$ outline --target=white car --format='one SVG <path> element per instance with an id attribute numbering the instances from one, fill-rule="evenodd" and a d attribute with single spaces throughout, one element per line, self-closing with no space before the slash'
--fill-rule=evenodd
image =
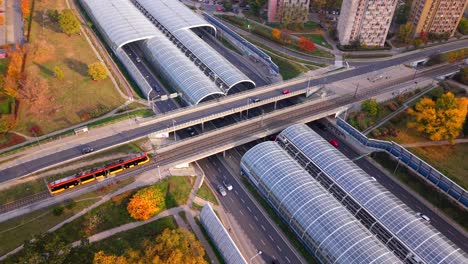
<path id="1" fill-rule="evenodd" d="M 227 193 L 224 187 L 220 185 L 217 187 L 217 188 L 219 192 L 222 196 L 226 196 L 227 194 Z"/>
<path id="2" fill-rule="evenodd" d="M 417 212 L 417 215 L 421 218 L 429 223 L 430 222 L 430 218 L 427 216 L 419 212 Z"/>
<path id="3" fill-rule="evenodd" d="M 232 185 L 228 182 L 224 181 L 223 180 L 223 184 L 225 188 L 229 191 L 232 191 L 233 189 Z"/>

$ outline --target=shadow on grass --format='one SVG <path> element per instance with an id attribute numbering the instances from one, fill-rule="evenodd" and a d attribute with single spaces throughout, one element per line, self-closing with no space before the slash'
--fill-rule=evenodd
<path id="1" fill-rule="evenodd" d="M 55 73 L 50 69 L 45 66 L 34 62 L 34 65 L 38 66 L 39 70 L 40 68 L 41 73 L 42 73 L 48 77 L 54 77 L 55 75 Z"/>
<path id="2" fill-rule="evenodd" d="M 71 58 L 66 58 L 64 61 L 67 66 L 72 70 L 76 72 L 85 77 L 88 76 L 88 66 L 84 63 L 78 60 Z"/>

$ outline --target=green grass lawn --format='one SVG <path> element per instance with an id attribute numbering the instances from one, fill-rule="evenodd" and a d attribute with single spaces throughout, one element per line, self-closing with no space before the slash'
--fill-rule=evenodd
<path id="1" fill-rule="evenodd" d="M 468 189 L 468 144 L 463 143 L 452 146 L 448 145 L 442 146 L 421 147 L 415 148 L 407 148 L 412 152 L 425 161 L 430 164 L 438 170 L 443 173 L 465 189 Z"/>
<path id="2" fill-rule="evenodd" d="M 174 229 L 178 227 L 173 217 L 172 216 L 168 216 L 130 230 L 116 234 L 106 239 L 93 243 L 88 246 L 75 249 L 68 257 L 64 263 L 72 263 L 83 264 L 82 260 L 88 260 L 91 264 L 94 257 L 94 254 L 102 250 L 111 255 L 122 255 L 128 250 L 144 250 L 142 242 L 147 239 L 154 239 L 157 235 L 161 234 L 165 228 Z"/>
<path id="3" fill-rule="evenodd" d="M 91 112 L 102 106 L 112 109 L 120 105 L 124 102 L 110 79 L 96 82 L 91 80 L 87 74 L 87 65 L 99 61 L 83 35 L 76 35 L 68 36 L 60 31 L 57 24 L 49 20 L 47 23 L 42 23 L 44 11 L 54 9 L 61 10 L 66 8 L 66 2 L 59 0 L 44 1 L 35 2 L 31 28 L 31 44 L 40 46 L 41 52 L 29 55 L 25 68 L 26 73 L 37 72 L 43 78 L 47 80 L 51 98 L 49 106 L 45 107 L 43 112 L 39 113 L 30 111 L 29 103 L 25 101 L 20 104 L 19 109 L 18 122 L 16 130 L 23 133 L 28 134 L 31 126 L 35 124 L 40 126 L 43 132 L 46 133 L 65 128 L 82 121 L 80 115 L 85 112 Z M 53 70 L 57 66 L 64 71 L 64 80 L 59 80 L 54 77 Z"/>
<path id="4" fill-rule="evenodd" d="M 3 59 L 0 59 L 0 74 L 2 75 L 6 74 L 7 68 L 8 67 L 9 59 L 7 58 Z"/>
<path id="5" fill-rule="evenodd" d="M 302 73 L 309 71 L 309 68 L 306 67 L 300 64 L 289 61 L 279 57 L 271 53 L 267 52 L 266 52 L 271 58 L 274 63 L 279 67 L 279 71 L 284 80 L 288 80 L 294 78 L 298 76 Z"/>
<path id="6" fill-rule="evenodd" d="M 80 211 L 95 202 L 99 198 L 93 199 L 88 195 L 86 200 L 80 201 L 81 197 L 75 198 L 75 205 L 71 208 L 67 209 L 65 204 L 56 205 L 35 211 L 31 213 L 0 223 L 0 255 L 3 255 L 8 252 L 21 245 L 25 240 L 29 239 L 33 236 L 42 232 L 45 232 L 49 229 Z M 53 214 L 53 209 L 60 206 L 65 206 L 63 213 L 61 215 L 57 216 Z"/>
<path id="7" fill-rule="evenodd" d="M 317 22 L 309 21 L 305 23 L 304 24 L 304 29 L 307 30 L 313 30 L 317 28 L 318 27 L 318 23 Z"/>
<path id="8" fill-rule="evenodd" d="M 197 193 L 197 196 L 214 204 L 214 205 L 218 205 L 218 202 L 215 196 L 211 190 L 206 183 L 207 182 L 203 182 L 202 186 L 199 189 Z"/>
<path id="9" fill-rule="evenodd" d="M 6 97 L 0 97 L 0 114 L 10 114 L 11 112 L 11 102 L 10 98 L 5 96 Z"/>
<path id="10" fill-rule="evenodd" d="M 396 177 L 405 184 L 415 191 L 425 199 L 445 213 L 448 217 L 452 219 L 462 226 L 466 230 L 468 230 L 468 223 L 465 210 L 457 205 L 449 199 L 446 195 L 441 193 L 432 185 L 426 182 L 418 176 L 415 175 L 404 166 L 399 166 L 396 172 L 395 178 Z M 372 154 L 372 158 L 393 174 L 393 172 L 397 166 L 397 162 L 388 156 L 390 155 L 385 152 L 377 152 Z"/>
<path id="11" fill-rule="evenodd" d="M 138 190 L 131 190 L 115 197 L 80 217 L 62 227 L 58 231 L 68 242 L 72 242 L 112 228 L 135 221 L 129 214 L 127 210 L 127 205 L 131 198 Z M 167 179 L 155 184 L 162 192 L 166 194 L 165 206 L 161 208 L 161 211 L 181 205 L 186 203 L 189 194 L 193 184 L 193 178 L 189 177 L 172 176 Z"/>

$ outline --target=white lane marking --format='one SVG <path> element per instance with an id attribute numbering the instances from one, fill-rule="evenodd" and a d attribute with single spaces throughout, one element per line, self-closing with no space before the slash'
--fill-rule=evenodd
<path id="1" fill-rule="evenodd" d="M 258 218 L 254 215 L 255 220 L 258 221 Z"/>
<path id="2" fill-rule="evenodd" d="M 261 238 L 260 241 L 265 247 L 266 245 L 266 244 Z"/>
<path id="3" fill-rule="evenodd" d="M 234 201 L 235 200 L 231 197 L 228 197 L 230 198 L 233 203 Z"/>
<path id="4" fill-rule="evenodd" d="M 271 240 L 274 241 L 274 239 L 270 236 L 272 235 L 268 235 Z"/>
<path id="5" fill-rule="evenodd" d="M 290 263 L 291 263 L 291 262 L 287 256 L 284 256 L 286 260 Z"/>
<path id="6" fill-rule="evenodd" d="M 250 224 L 249 225 L 252 230 L 255 230 L 253 226 Z"/>
<path id="7" fill-rule="evenodd" d="M 261 228 L 265 231 L 266 231 L 265 227 L 262 225 L 261 224 Z"/>
<path id="8" fill-rule="evenodd" d="M 210 167 L 209 163 L 206 163 L 206 167 L 209 168 Z"/>
<path id="9" fill-rule="evenodd" d="M 240 209 L 239 211 L 243 216 L 244 214 Z"/>
<path id="10" fill-rule="evenodd" d="M 250 208 L 247 206 L 248 211 L 251 212 L 252 212 Z"/>
<path id="11" fill-rule="evenodd" d="M 238 194 L 237 190 L 236 189 L 235 191 L 234 191 L 237 196 Z"/>
<path id="12" fill-rule="evenodd" d="M 221 170 L 218 166 L 217 168 L 218 172 L 221 172 Z"/>
<path id="13" fill-rule="evenodd" d="M 241 198 L 240 198 L 243 204 L 244 203 L 246 202 Z"/>
<path id="14" fill-rule="evenodd" d="M 280 252 L 282 252 L 281 248 L 277 245 L 276 246 Z"/>

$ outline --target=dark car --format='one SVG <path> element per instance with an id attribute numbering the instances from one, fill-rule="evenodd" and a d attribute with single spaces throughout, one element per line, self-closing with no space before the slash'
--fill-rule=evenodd
<path id="1" fill-rule="evenodd" d="M 87 154 L 92 152 L 95 150 L 91 147 L 87 146 L 85 148 L 84 146 L 81 150 L 82 155 L 83 154 Z"/>
<path id="2" fill-rule="evenodd" d="M 262 100 L 258 98 L 252 98 L 251 101 L 255 103 L 259 102 Z"/>
<path id="3" fill-rule="evenodd" d="M 185 130 L 189 133 L 190 136 L 195 136 L 196 134 L 196 132 L 194 128 L 193 127 L 189 127 Z"/>

